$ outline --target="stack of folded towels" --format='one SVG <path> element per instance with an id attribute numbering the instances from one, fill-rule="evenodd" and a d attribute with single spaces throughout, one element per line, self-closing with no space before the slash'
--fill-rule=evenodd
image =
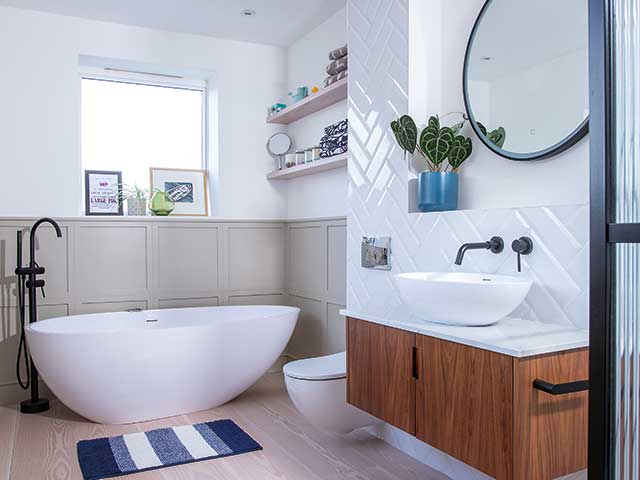
<path id="1" fill-rule="evenodd" d="M 324 80 L 324 86 L 327 87 L 348 76 L 348 50 L 347 45 L 343 46 L 330 52 L 329 55 L 330 63 L 326 66 L 326 71 L 329 76 Z"/>

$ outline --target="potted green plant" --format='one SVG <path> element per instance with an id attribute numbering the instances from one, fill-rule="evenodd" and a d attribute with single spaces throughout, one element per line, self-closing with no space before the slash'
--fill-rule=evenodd
<path id="1" fill-rule="evenodd" d="M 460 134 L 468 118 L 463 113 L 463 120 L 452 126 L 441 126 L 440 118 L 436 115 L 430 117 L 427 126 L 418 135 L 418 127 L 412 118 L 408 115 L 403 115 L 398 119 L 391 122 L 391 128 L 399 145 L 406 154 L 414 155 L 416 151 L 426 162 L 427 170 L 418 174 L 418 208 L 424 212 L 452 210 L 457 209 L 458 197 L 458 169 L 468 159 L 472 152 L 472 144 L 471 139 Z"/>
<path id="2" fill-rule="evenodd" d="M 126 200 L 127 206 L 127 216 L 145 216 L 146 212 L 147 202 L 149 198 L 149 190 L 138 186 L 136 183 L 132 186 L 123 184 L 121 191 L 118 196 L 118 200 L 120 204 L 124 203 Z"/>

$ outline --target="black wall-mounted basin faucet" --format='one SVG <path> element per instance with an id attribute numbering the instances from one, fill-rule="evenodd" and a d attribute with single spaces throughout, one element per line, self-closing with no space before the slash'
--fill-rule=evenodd
<path id="1" fill-rule="evenodd" d="M 461 246 L 458 251 L 455 261 L 455 265 L 461 265 L 465 254 L 469 250 L 489 250 L 495 254 L 501 253 L 504 249 L 504 242 L 502 238 L 497 236 L 493 236 L 490 240 L 486 242 L 470 243 L 466 243 Z"/>

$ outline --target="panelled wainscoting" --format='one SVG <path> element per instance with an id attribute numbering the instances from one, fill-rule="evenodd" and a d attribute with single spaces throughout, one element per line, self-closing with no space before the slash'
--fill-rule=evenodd
<path id="1" fill-rule="evenodd" d="M 76 218 L 58 219 L 63 232 L 63 239 L 56 238 L 52 228 L 44 226 L 37 232 L 37 262 L 45 267 L 46 298 L 39 297 L 38 311 L 40 319 L 67 315 L 144 309 L 253 304 L 289 304 L 301 307 L 303 311 L 287 353 L 297 358 L 344 350 L 345 340 L 344 320 L 338 313 L 345 306 L 346 220 L 338 219 L 288 223 L 284 221 L 246 221 L 203 219 L 122 217 L 118 218 Z M 0 404 L 14 403 L 25 396 L 15 382 L 15 360 L 19 336 L 15 267 L 16 261 L 16 231 L 23 230 L 26 240 L 23 263 L 28 261 L 28 229 L 35 219 L 26 218 L 0 220 Z"/>
<path id="2" fill-rule="evenodd" d="M 300 307 L 302 312 L 287 351 L 290 356 L 297 358 L 317 356 L 340 352 L 346 350 L 345 329 L 345 321 L 339 312 L 346 304 L 346 220 L 315 222 L 294 222 L 287 225 L 288 252 L 287 259 L 287 287 L 288 297 L 287 304 Z"/>

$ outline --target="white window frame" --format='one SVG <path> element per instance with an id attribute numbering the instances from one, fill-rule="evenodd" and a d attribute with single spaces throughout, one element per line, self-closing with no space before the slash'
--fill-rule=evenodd
<path id="1" fill-rule="evenodd" d="M 209 202 L 211 202 L 211 176 L 209 168 L 209 121 L 208 108 L 209 86 L 207 80 L 183 77 L 178 75 L 128 70 L 108 67 L 102 68 L 86 66 L 81 66 L 79 73 L 79 82 L 81 87 L 82 80 L 97 80 L 140 85 L 192 90 L 201 92 L 202 111 L 202 135 L 201 156 L 202 162 L 201 167 L 207 174 L 207 185 Z M 84 178 L 83 158 L 80 158 L 81 170 L 81 177 Z M 80 196 L 84 196 L 83 188 Z M 82 119 L 79 124 L 82 125 Z"/>

